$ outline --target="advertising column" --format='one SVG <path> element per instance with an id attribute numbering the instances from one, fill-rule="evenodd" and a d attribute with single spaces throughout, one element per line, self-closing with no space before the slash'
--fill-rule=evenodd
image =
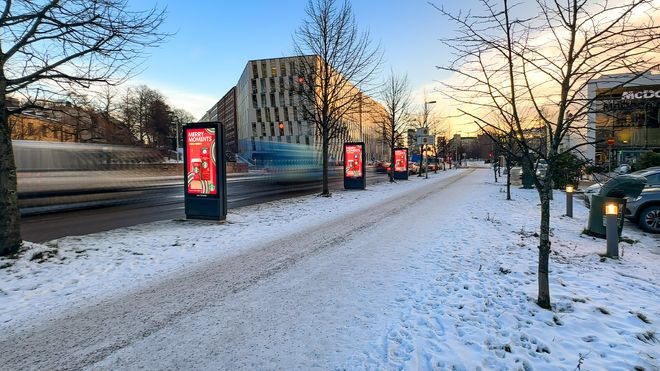
<path id="1" fill-rule="evenodd" d="M 393 169 L 394 171 L 393 175 L 394 179 L 407 180 L 409 175 L 408 174 L 409 169 L 408 164 L 408 148 L 394 148 L 394 165 Z"/>
<path id="2" fill-rule="evenodd" d="M 344 143 L 344 189 L 366 189 L 366 173 L 364 143 L 362 142 L 357 142 L 353 143 Z"/>
<path id="3" fill-rule="evenodd" d="M 184 126 L 184 180 L 184 197 L 186 218 L 195 219 L 224 220 L 227 214 L 226 173 L 226 165 L 224 155 L 223 140 L 224 134 L 222 124 L 215 122 L 201 123 L 188 124 Z"/>

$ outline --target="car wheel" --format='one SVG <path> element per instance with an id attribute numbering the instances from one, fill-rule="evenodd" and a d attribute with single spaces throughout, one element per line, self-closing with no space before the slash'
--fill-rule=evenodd
<path id="1" fill-rule="evenodd" d="M 652 205 L 644 208 L 640 215 L 638 224 L 639 223 L 640 227 L 646 231 L 653 233 L 660 233 L 660 205 Z"/>

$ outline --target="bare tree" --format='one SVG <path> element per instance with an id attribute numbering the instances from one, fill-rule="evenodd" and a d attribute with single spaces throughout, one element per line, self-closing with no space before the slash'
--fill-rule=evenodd
<path id="1" fill-rule="evenodd" d="M 407 76 L 403 75 L 397 75 L 392 71 L 381 89 L 381 98 L 384 104 L 385 110 L 385 116 L 382 121 L 381 132 L 384 140 L 390 150 L 390 161 L 393 170 L 395 161 L 394 156 L 394 149 L 402 140 L 403 135 L 406 134 L 408 112 L 411 102 L 411 92 Z M 393 172 L 390 176 L 390 181 L 393 181 Z"/>
<path id="2" fill-rule="evenodd" d="M 452 64 L 440 68 L 453 72 L 461 81 L 447 84 L 455 91 L 455 99 L 462 103 L 461 112 L 492 133 L 513 134 L 511 138 L 521 150 L 525 166 L 529 168 L 536 158 L 545 159 L 548 168 L 544 179 L 532 173 L 541 203 L 538 272 L 538 305 L 544 308 L 551 308 L 549 285 L 550 223 L 550 202 L 552 191 L 551 178 L 556 171 L 561 142 L 570 134 L 581 134 L 583 139 L 564 150 L 574 150 L 594 143 L 595 138 L 584 124 L 596 98 L 588 96 L 587 84 L 602 75 L 625 72 L 631 77 L 612 90 L 637 79 L 645 73 L 660 66 L 657 56 L 660 37 L 660 28 L 653 23 L 658 14 L 658 6 L 652 0 L 610 1 L 580 1 L 576 0 L 554 1 L 536 0 L 537 15 L 530 17 L 528 7 L 524 16 L 516 16 L 521 9 L 505 0 L 499 5 L 487 0 L 481 0 L 483 14 L 456 14 L 436 6 L 441 13 L 458 26 L 459 35 L 444 41 L 457 55 Z M 534 130 L 540 131 L 546 145 L 537 146 L 532 139 Z M 528 122 L 521 112 L 528 109 L 535 112 L 536 122 Z M 506 125 L 494 125 L 487 115 L 495 117 Z"/>
<path id="3" fill-rule="evenodd" d="M 328 185 L 328 168 L 329 146 L 332 141 L 346 136 L 348 128 L 344 119 L 349 115 L 358 112 L 362 99 L 362 93 L 368 90 L 381 59 L 379 48 L 372 46 L 368 32 L 359 33 L 350 4 L 346 1 L 339 7 L 336 0 L 310 0 L 306 8 L 307 18 L 294 35 L 294 49 L 298 57 L 298 86 L 295 90 L 301 97 L 301 108 L 306 119 L 314 123 L 321 139 L 323 168 L 323 196 L 330 196 Z"/>
<path id="4" fill-rule="evenodd" d="M 16 170 L 9 130 L 8 120 L 9 116 L 31 106 L 35 100 L 50 94 L 60 94 L 65 86 L 86 87 L 93 83 L 108 82 L 112 78 L 123 78 L 128 76 L 137 65 L 135 60 L 143 53 L 145 48 L 157 46 L 166 35 L 159 33 L 158 29 L 164 18 L 163 12 L 156 9 L 140 12 L 130 11 L 126 0 L 6 0 L 0 7 L 0 33 L 2 37 L 0 48 L 0 254 L 5 255 L 17 251 L 21 245 L 20 222 L 17 200 Z M 32 102 L 14 109 L 6 105 L 7 97 L 18 95 L 33 98 Z"/>

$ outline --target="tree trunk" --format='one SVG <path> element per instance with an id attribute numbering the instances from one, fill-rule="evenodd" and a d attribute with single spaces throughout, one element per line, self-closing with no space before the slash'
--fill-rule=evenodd
<path id="1" fill-rule="evenodd" d="M 549 284 L 549 256 L 551 248 L 551 242 L 549 237 L 550 229 L 550 192 L 552 192 L 549 182 L 544 182 L 544 185 L 539 189 L 539 193 L 541 201 L 541 216 L 540 235 L 539 250 L 538 273 L 538 293 L 537 304 L 541 307 L 550 310 L 551 306 Z"/>
<path id="2" fill-rule="evenodd" d="M 20 215 L 18 207 L 17 190 L 17 180 L 16 169 L 11 139 L 8 122 L 8 113 L 5 106 L 6 102 L 4 93 L 5 89 L 5 84 L 3 80 L 0 85 L 0 256 L 9 255 L 17 252 L 21 246 L 20 223 Z"/>
<path id="3" fill-rule="evenodd" d="M 329 191 L 328 176 L 328 153 L 329 143 L 327 123 L 324 123 L 322 131 L 322 159 L 323 163 L 322 168 L 322 191 L 321 195 L 327 197 L 331 195 Z"/>
<path id="4" fill-rule="evenodd" d="M 511 162 L 507 160 L 507 164 L 506 168 L 507 172 L 507 178 L 506 182 L 507 186 L 507 196 L 506 200 L 511 200 L 511 173 L 512 167 L 510 166 Z"/>

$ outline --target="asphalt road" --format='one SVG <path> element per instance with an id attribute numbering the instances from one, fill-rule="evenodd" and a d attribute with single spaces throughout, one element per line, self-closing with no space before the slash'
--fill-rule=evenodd
<path id="1" fill-rule="evenodd" d="M 110 206 L 83 208 L 83 209 L 22 216 L 21 227 L 23 239 L 34 242 L 43 242 L 66 236 L 88 234 L 155 221 L 181 218 L 185 217 L 182 186 L 170 186 L 143 191 L 131 199 L 122 201 Z M 298 183 L 285 185 L 272 183 L 258 176 L 248 176 L 227 179 L 228 209 L 320 192 L 321 182 Z M 367 175 L 367 183 L 372 184 L 387 180 L 386 174 L 376 174 L 371 168 Z M 330 184 L 331 191 L 343 188 L 342 178 L 333 178 Z"/>

